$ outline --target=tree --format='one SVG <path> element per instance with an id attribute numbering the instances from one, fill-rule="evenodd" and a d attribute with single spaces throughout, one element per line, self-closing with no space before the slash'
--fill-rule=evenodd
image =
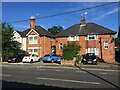
<path id="1" fill-rule="evenodd" d="M 20 45 L 21 45 L 19 42 L 15 41 L 14 42 L 13 33 L 14 30 L 12 26 L 6 23 L 2 23 L 2 57 L 3 61 L 6 61 L 9 56 L 10 58 L 10 56 L 18 54 L 24 52 L 24 51 L 20 49 Z"/>
<path id="2" fill-rule="evenodd" d="M 54 35 L 55 35 L 64 30 L 63 27 L 59 26 L 53 26 L 52 28 L 48 28 L 48 31 Z"/>
<path id="3" fill-rule="evenodd" d="M 120 38 L 118 37 L 119 38 L 115 38 L 115 46 L 118 46 L 120 42 Z"/>
<path id="4" fill-rule="evenodd" d="M 66 45 L 66 43 L 63 47 L 63 53 L 62 58 L 68 60 L 73 60 L 74 56 L 75 58 L 76 56 L 79 52 L 81 47 L 79 46 L 74 42 L 72 43 Z"/>

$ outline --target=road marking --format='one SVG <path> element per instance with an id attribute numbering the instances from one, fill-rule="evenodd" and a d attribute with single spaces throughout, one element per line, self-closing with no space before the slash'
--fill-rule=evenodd
<path id="1" fill-rule="evenodd" d="M 107 73 L 101 72 L 98 74 L 102 74 L 105 75 L 109 73 Z"/>
<path id="2" fill-rule="evenodd" d="M 54 71 L 63 71 L 65 70 L 61 70 L 57 69 L 57 70 Z"/>
<path id="3" fill-rule="evenodd" d="M 58 68 L 70 69 L 79 69 L 79 68 L 67 67 L 63 67 L 65 66 L 60 67 L 48 66 L 38 66 L 35 68 L 53 68 L 60 69 Z"/>
<path id="4" fill-rule="evenodd" d="M 77 71 L 76 72 L 82 73 L 86 73 L 88 72 L 82 71 Z"/>
<path id="5" fill-rule="evenodd" d="M 88 70 L 99 71 L 107 71 L 110 72 L 108 71 L 116 72 L 120 72 L 120 70 L 116 70 L 104 69 L 98 69 L 86 68 L 80 68 L 84 70 Z"/>
<path id="6" fill-rule="evenodd" d="M 93 82 L 83 81 L 71 80 L 59 79 L 51 78 L 47 78 L 37 77 L 37 79 L 46 80 L 59 81 L 68 82 L 79 83 L 92 84 L 101 84 L 97 82 Z"/>
<path id="7" fill-rule="evenodd" d="M 12 75 L 4 74 L 0 74 L 0 76 L 10 76 Z"/>
<path id="8" fill-rule="evenodd" d="M 36 69 L 39 70 L 47 70 L 45 69 Z"/>

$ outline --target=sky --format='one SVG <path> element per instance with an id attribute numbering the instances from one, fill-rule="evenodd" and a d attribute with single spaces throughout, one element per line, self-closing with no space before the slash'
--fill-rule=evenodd
<path id="1" fill-rule="evenodd" d="M 13 26 L 14 29 L 19 31 L 23 31 L 29 28 L 30 24 L 29 23 L 30 16 L 35 16 L 35 18 L 37 18 L 45 16 L 52 15 L 60 13 L 68 12 L 71 11 L 78 10 L 94 6 L 108 3 L 112 3 L 110 2 L 2 2 L 2 22 L 6 22 Z M 117 4 L 113 4 L 106 6 L 100 7 L 87 10 L 77 12 L 68 14 L 66 14 L 58 16 L 46 18 L 41 19 L 37 19 L 36 21 L 36 25 L 40 25 L 41 26 L 47 30 L 47 29 L 52 27 L 53 26 L 61 26 L 65 29 L 75 24 L 81 23 L 80 22 L 81 14 L 87 13 L 86 16 L 87 23 L 88 22 L 93 22 L 105 27 L 106 27 L 114 31 L 118 32 L 118 4 L 116 3 Z M 28 21 L 24 22 L 14 23 L 10 23 L 8 22 L 13 22 L 21 20 L 25 20 L 28 19 Z M 117 36 L 117 35 L 118 34 L 114 35 Z"/>

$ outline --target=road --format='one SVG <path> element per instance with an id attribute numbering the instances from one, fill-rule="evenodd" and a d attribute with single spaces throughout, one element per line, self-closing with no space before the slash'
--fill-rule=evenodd
<path id="1" fill-rule="evenodd" d="M 119 88 L 118 81 L 118 74 L 120 71 L 117 67 L 106 66 L 99 66 L 99 67 L 96 65 L 85 65 L 80 67 L 70 66 L 64 66 L 57 64 L 50 64 L 52 63 L 44 64 L 35 63 L 29 64 L 31 63 L 17 64 L 12 64 L 4 63 L 6 64 L 2 64 L 2 74 L 0 74 L 2 77 L 3 89 L 6 88 L 44 88 L 53 88 L 68 89 L 74 89 L 89 88 L 93 89 L 98 88 Z"/>

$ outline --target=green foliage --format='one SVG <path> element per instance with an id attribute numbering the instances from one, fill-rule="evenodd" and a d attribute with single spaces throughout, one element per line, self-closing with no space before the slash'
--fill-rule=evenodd
<path id="1" fill-rule="evenodd" d="M 13 30 L 14 32 L 13 26 L 12 28 L 9 24 L 5 23 L 2 23 L 2 57 L 3 61 L 6 61 L 9 56 L 10 58 L 10 56 L 22 53 L 26 53 L 26 52 L 20 49 L 21 44 L 18 42 L 13 40 Z"/>
<path id="2" fill-rule="evenodd" d="M 78 54 L 80 50 L 80 46 L 79 46 L 75 43 L 74 42 L 63 46 L 63 53 L 62 58 L 66 60 L 73 60 L 74 57 Z"/>
<path id="3" fill-rule="evenodd" d="M 53 26 L 52 28 L 48 28 L 48 31 L 54 35 L 55 35 L 64 30 L 63 27 L 59 26 Z"/>
<path id="4" fill-rule="evenodd" d="M 120 42 L 120 38 L 115 38 L 115 46 L 118 46 Z"/>

